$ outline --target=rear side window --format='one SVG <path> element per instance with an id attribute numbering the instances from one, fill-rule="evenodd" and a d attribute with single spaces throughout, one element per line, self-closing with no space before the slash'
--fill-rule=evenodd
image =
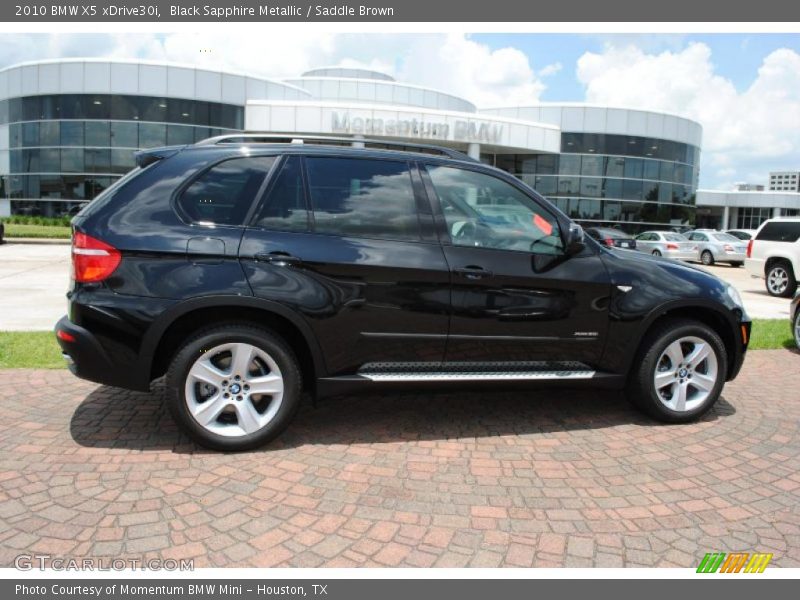
<path id="1" fill-rule="evenodd" d="M 419 227 L 411 178 L 407 163 L 396 161 L 325 157 L 306 157 L 310 199 L 314 215 L 315 232 L 348 236 L 410 240 L 419 240 Z"/>
<path id="2" fill-rule="evenodd" d="M 182 212 L 193 222 L 204 224 L 231 225 L 241 225 L 258 193 L 265 178 L 276 159 L 275 157 L 243 157 L 224 161 L 215 165 L 205 172 L 187 187 L 178 200 L 178 204 Z"/>
<path id="3" fill-rule="evenodd" d="M 307 231 L 309 220 L 302 177 L 301 162 L 300 157 L 290 156 L 284 161 L 275 177 L 275 181 L 271 186 L 255 220 L 254 225 L 261 228 L 284 231 Z"/>
<path id="4" fill-rule="evenodd" d="M 775 221 L 765 225 L 758 234 L 756 240 L 787 242 L 794 243 L 800 238 L 800 223 L 796 222 L 787 222 Z"/>

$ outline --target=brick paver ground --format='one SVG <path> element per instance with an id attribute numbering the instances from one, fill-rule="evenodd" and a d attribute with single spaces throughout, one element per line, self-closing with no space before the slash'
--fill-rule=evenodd
<path id="1" fill-rule="evenodd" d="M 157 394 L 131 393 L 81 382 L 64 371 L 0 370 L 0 566 L 10 566 L 16 554 L 34 551 L 62 557 L 191 557 L 197 566 L 693 566 L 708 551 L 773 551 L 773 565 L 800 567 L 800 355 L 789 351 L 751 351 L 740 379 L 729 385 L 714 411 L 699 424 L 660 426 L 644 418 L 615 393 L 565 392 L 369 396 L 332 400 L 302 410 L 293 426 L 279 441 L 259 451 L 234 456 L 200 450 L 177 433 Z"/>

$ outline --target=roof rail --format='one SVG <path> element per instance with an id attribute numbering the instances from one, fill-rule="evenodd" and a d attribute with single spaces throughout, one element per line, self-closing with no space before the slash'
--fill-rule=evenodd
<path id="1" fill-rule="evenodd" d="M 464 153 L 447 147 L 421 143 L 411 143 L 369 138 L 361 138 L 318 135 L 304 135 L 261 133 L 235 133 L 212 137 L 196 142 L 195 146 L 206 146 L 224 144 L 251 143 L 280 144 L 296 144 L 313 143 L 337 145 L 351 145 L 355 143 L 409 151 L 409 152 L 417 152 L 439 154 L 455 159 L 476 162 L 476 160 Z"/>

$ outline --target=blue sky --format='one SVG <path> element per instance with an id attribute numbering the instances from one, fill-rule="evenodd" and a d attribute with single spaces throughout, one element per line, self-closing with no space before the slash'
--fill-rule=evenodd
<path id="1" fill-rule="evenodd" d="M 236 27 L 222 28 L 213 37 L 203 32 L 84 34 L 5 34 L 0 49 L 0 66 L 36 59 L 75 57 L 147 58 L 243 71 L 276 78 L 296 76 L 308 68 L 324 65 L 366 66 L 388 72 L 401 81 L 437 88 L 468 98 L 481 107 L 522 105 L 543 101 L 581 101 L 677 113 L 699 121 L 704 128 L 700 187 L 725 189 L 737 182 L 765 183 L 769 170 L 800 169 L 800 34 L 428 34 L 319 33 L 299 36 L 296 30 L 269 30 L 263 35 L 243 35 Z"/>
<path id="2" fill-rule="evenodd" d="M 558 61 L 563 65 L 562 70 L 548 79 L 548 86 L 540 99 L 544 101 L 581 101 L 584 97 L 584 88 L 575 76 L 574 64 L 586 51 L 602 52 L 606 45 L 635 45 L 652 53 L 679 49 L 691 42 L 701 42 L 710 47 L 717 72 L 732 81 L 738 91 L 743 91 L 751 84 L 765 56 L 777 49 L 788 48 L 800 53 L 800 34 L 673 34 L 669 35 L 635 34 L 616 35 L 606 34 L 477 34 L 471 36 L 475 41 L 486 44 L 493 48 L 500 48 L 510 45 L 523 51 L 529 58 L 534 70 Z"/>

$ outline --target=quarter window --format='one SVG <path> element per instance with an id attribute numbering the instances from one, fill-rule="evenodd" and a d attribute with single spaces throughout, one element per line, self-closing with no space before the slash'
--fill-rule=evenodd
<path id="1" fill-rule="evenodd" d="M 320 233 L 360 237 L 371 237 L 406 240 L 419 240 L 419 228 L 411 179 L 407 164 L 399 161 L 324 157 L 308 157 L 306 161 L 310 197 L 314 214 L 315 231 Z"/>
<path id="2" fill-rule="evenodd" d="M 507 182 L 489 175 L 468 170 L 442 166 L 429 166 L 428 171 L 440 202 L 453 244 L 532 252 L 540 254 L 562 254 L 563 247 L 557 220 L 531 198 Z"/>
<path id="3" fill-rule="evenodd" d="M 243 223 L 248 211 L 256 197 L 266 176 L 276 157 L 250 157 L 227 160 L 214 166 L 204 173 L 185 190 L 179 200 L 179 207 L 192 222 L 227 225 L 239 225 Z"/>
<path id="4" fill-rule="evenodd" d="M 299 157 L 293 156 L 286 159 L 276 177 L 261 208 L 254 225 L 261 228 L 285 231 L 307 231 L 309 218 L 306 205 Z"/>

